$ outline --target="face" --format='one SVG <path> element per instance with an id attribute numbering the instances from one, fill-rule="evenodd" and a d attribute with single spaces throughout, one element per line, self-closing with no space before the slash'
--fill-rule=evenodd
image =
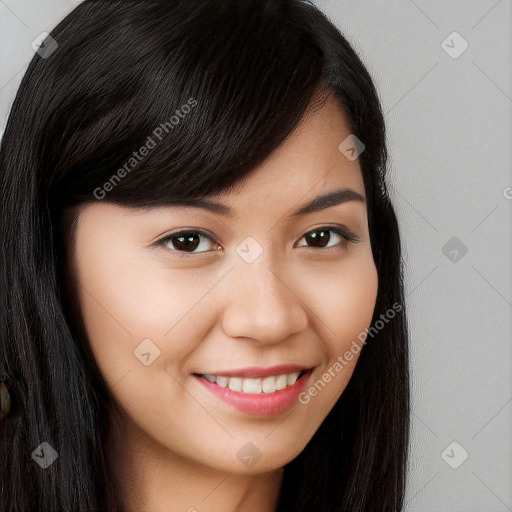
<path id="1" fill-rule="evenodd" d="M 346 387 L 359 357 L 360 333 L 370 326 L 377 294 L 378 280 L 370 243 L 364 185 L 358 160 L 349 159 L 337 148 L 351 131 L 337 100 L 330 98 L 320 110 L 305 119 L 295 132 L 237 190 L 207 198 L 223 205 L 223 211 L 194 206 L 160 207 L 145 211 L 101 202 L 86 205 L 80 212 L 76 238 L 70 250 L 70 264 L 80 311 L 94 357 L 118 405 L 127 430 L 161 457 L 174 457 L 225 471 L 248 474 L 268 471 L 285 465 L 302 451 Z M 345 190 L 328 204 L 319 202 L 318 197 Z"/>

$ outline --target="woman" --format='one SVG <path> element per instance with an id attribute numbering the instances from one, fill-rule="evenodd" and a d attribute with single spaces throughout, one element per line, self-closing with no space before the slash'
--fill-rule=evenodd
<path id="1" fill-rule="evenodd" d="M 409 418 L 408 350 L 398 227 L 385 185 L 386 152 L 384 124 L 376 91 L 364 66 L 338 30 L 310 3 L 298 0 L 84 1 L 53 30 L 44 48 L 33 59 L 19 89 L 2 142 L 0 159 L 2 198 L 2 304 L 0 377 L 2 458 L 0 465 L 2 508 L 8 511 L 172 510 L 269 511 L 399 511 L 403 506 Z"/>

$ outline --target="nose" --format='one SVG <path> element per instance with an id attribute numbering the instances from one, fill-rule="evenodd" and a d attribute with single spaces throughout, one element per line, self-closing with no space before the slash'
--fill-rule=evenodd
<path id="1" fill-rule="evenodd" d="M 250 265 L 242 261 L 238 263 L 232 275 L 226 291 L 226 305 L 222 320 L 222 326 L 226 335 L 232 338 L 251 338 L 263 344 L 271 344 L 279 342 L 306 329 L 308 325 L 308 310 L 302 299 L 293 288 L 294 281 L 289 271 L 284 273 L 275 267 L 271 268 L 267 259 L 261 257 Z"/>

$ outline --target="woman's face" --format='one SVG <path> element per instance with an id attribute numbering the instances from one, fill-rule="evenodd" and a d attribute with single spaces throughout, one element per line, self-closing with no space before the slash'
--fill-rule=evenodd
<path id="1" fill-rule="evenodd" d="M 144 448 L 160 458 L 175 457 L 233 473 L 258 473 L 283 466 L 302 451 L 346 387 L 358 359 L 361 334 L 370 324 L 376 300 L 378 280 L 370 243 L 364 186 L 359 163 L 337 147 L 351 132 L 337 100 L 331 98 L 314 114 L 234 192 L 209 197 L 231 213 L 197 206 L 160 207 L 149 210 L 126 208 L 100 201 L 82 208 L 70 259 L 77 297 L 88 339 L 100 369 L 121 410 L 128 434 L 133 434 Z M 346 190 L 335 201 L 321 201 L 320 196 Z"/>

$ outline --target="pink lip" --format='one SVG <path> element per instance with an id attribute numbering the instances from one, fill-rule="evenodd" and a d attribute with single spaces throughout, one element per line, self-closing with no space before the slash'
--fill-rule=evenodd
<path id="1" fill-rule="evenodd" d="M 220 375 L 229 377 L 234 376 L 245 378 L 263 378 L 267 376 L 274 375 L 288 374 L 295 372 L 300 372 L 309 368 L 307 366 L 295 365 L 290 364 L 286 365 L 280 365 L 266 368 L 262 367 L 254 367 L 232 370 L 209 371 L 204 373 L 212 375 Z"/>
<path id="2" fill-rule="evenodd" d="M 243 412 L 254 415 L 273 415 L 281 413 L 290 408 L 297 400 L 298 396 L 305 388 L 311 372 L 309 369 L 295 384 L 284 389 L 273 393 L 250 394 L 234 391 L 228 388 L 224 388 L 197 375 L 194 376 L 212 393 L 226 403 L 234 407 Z M 290 373 L 297 370 L 292 370 L 281 373 Z M 276 373 L 267 373 L 266 375 L 276 375 Z M 241 376 L 241 373 L 236 373 L 235 376 Z M 262 371 L 260 369 L 249 369 L 254 370 Z M 227 375 L 225 372 L 220 375 Z M 261 372 L 257 374 L 261 377 Z"/>

